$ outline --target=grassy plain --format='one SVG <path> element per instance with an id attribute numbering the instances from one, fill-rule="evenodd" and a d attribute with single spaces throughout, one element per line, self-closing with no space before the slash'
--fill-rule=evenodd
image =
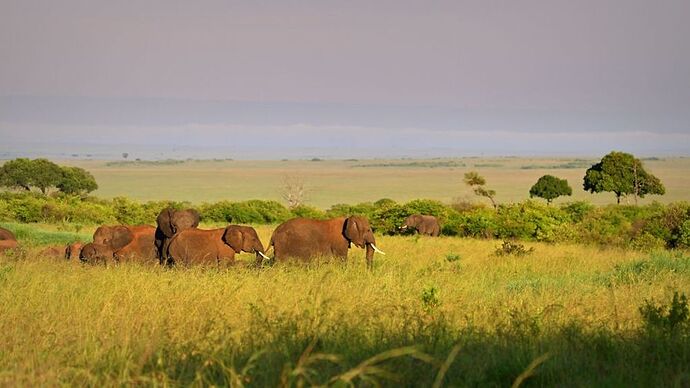
<path id="1" fill-rule="evenodd" d="M 63 163 L 76 164 L 89 170 L 95 175 L 100 187 L 94 194 L 103 197 L 125 196 L 136 200 L 183 200 L 195 203 L 229 200 L 235 201 L 253 199 L 280 200 L 285 176 L 297 176 L 303 179 L 307 193 L 307 204 L 321 208 L 326 208 L 337 203 L 353 203 L 389 198 L 400 201 L 424 198 L 451 202 L 454 198 L 475 199 L 474 193 L 461 181 L 465 172 L 475 170 L 486 178 L 488 187 L 496 190 L 498 202 L 515 202 L 528 198 L 529 188 L 545 173 L 567 179 L 573 189 L 573 196 L 561 198 L 555 201 L 588 200 L 596 204 L 615 203 L 615 196 L 610 193 L 592 195 L 582 190 L 582 179 L 586 169 L 597 161 L 596 159 L 551 159 L 503 157 L 495 158 L 428 159 L 422 160 L 399 159 L 395 160 L 251 161 L 212 160 L 206 161 L 186 161 L 182 163 L 111 163 L 100 161 L 72 161 Z M 646 169 L 660 178 L 667 188 L 667 194 L 663 196 L 649 196 L 639 203 L 647 203 L 656 200 L 664 203 L 690 199 L 690 158 L 678 157 L 644 161 Z"/>
<path id="2" fill-rule="evenodd" d="M 651 333 L 644 328 L 639 309 L 648 299 L 667 304 L 675 290 L 690 294 L 690 256 L 681 252 L 650 253 L 573 245 L 525 244 L 535 252 L 523 257 L 493 255 L 500 242 L 443 237 L 379 236 L 378 244 L 388 255 L 375 257 L 375 270 L 366 272 L 362 250 L 352 249 L 348 264 L 327 263 L 309 266 L 281 265 L 256 270 L 246 266 L 254 257 L 243 253 L 238 266 L 227 271 L 208 269 L 164 269 L 129 265 L 100 267 L 40 257 L 41 244 L 67 242 L 76 236 L 50 227 L 32 226 L 41 232 L 20 235 L 27 250 L 17 256 L 0 259 L 0 386 L 87 385 L 92 386 L 167 385 L 299 386 L 320 384 L 369 386 L 375 382 L 388 386 L 432 386 L 436 381 L 445 386 L 508 386 L 524 377 L 530 386 L 686 386 L 690 381 L 690 342 L 688 331 Z M 272 226 L 257 226 L 261 239 L 267 242 Z"/>

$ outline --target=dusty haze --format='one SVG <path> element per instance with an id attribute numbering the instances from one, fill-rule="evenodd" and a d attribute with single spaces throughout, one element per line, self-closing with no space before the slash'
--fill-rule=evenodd
<path id="1" fill-rule="evenodd" d="M 22 155 L 66 156 L 74 153 L 115 157 L 127 151 L 145 158 L 223 156 L 240 158 L 492 155 L 598 155 L 614 148 L 642 154 L 687 154 L 690 149 L 690 49 L 690 1 L 594 1 L 335 1 L 141 1 L 137 2 L 0 0 L 0 158 Z"/>

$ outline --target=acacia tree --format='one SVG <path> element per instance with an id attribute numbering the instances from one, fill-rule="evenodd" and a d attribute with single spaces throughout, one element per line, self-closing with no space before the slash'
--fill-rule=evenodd
<path id="1" fill-rule="evenodd" d="M 30 191 L 31 189 L 33 173 L 33 165 L 31 159 L 22 158 L 18 158 L 5 162 L 0 169 L 0 186 L 11 188 L 18 188 L 23 189 L 26 191 Z"/>
<path id="2" fill-rule="evenodd" d="M 33 168 L 32 185 L 36 187 L 45 195 L 50 187 L 57 187 L 60 183 L 63 177 L 62 170 L 60 166 L 46 159 L 36 159 L 32 161 Z"/>
<path id="3" fill-rule="evenodd" d="M 551 175 L 543 175 L 529 190 L 530 197 L 537 197 L 546 199 L 548 206 L 556 198 L 560 196 L 568 196 L 572 195 L 572 189 L 569 185 L 566 179 L 561 179 Z"/>
<path id="4" fill-rule="evenodd" d="M 57 187 L 61 192 L 68 194 L 74 194 L 83 195 L 99 188 L 92 174 L 82 168 L 76 167 L 62 167 L 62 177 Z"/>
<path id="5" fill-rule="evenodd" d="M 584 190 L 592 193 L 607 192 L 611 192 L 615 193 L 618 205 L 622 196 L 633 195 L 637 204 L 637 197 L 643 198 L 646 195 L 650 194 L 665 195 L 665 188 L 658 178 L 644 170 L 642 162 L 631 154 L 621 152 L 613 151 L 602 158 L 600 162 L 595 164 L 586 171 L 583 184 Z"/>
<path id="6" fill-rule="evenodd" d="M 464 181 L 468 186 L 472 187 L 473 191 L 476 195 L 488 198 L 491 202 L 494 208 L 497 208 L 497 204 L 494 199 L 496 193 L 495 190 L 485 188 L 486 180 L 475 171 L 471 171 L 464 174 Z"/>
<path id="7" fill-rule="evenodd" d="M 56 188 L 63 192 L 70 194 L 82 194 L 90 192 L 98 188 L 98 187 L 92 175 L 83 169 L 75 167 L 62 167 L 46 159 L 38 159 L 32 160 L 24 158 L 20 158 L 6 162 L 0 169 L 0 186 L 11 188 L 16 188 L 31 191 L 32 188 L 37 188 L 45 195 L 50 188 Z"/>

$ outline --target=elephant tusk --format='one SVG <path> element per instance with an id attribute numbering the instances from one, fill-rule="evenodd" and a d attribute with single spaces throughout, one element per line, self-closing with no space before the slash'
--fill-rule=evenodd
<path id="1" fill-rule="evenodd" d="M 372 243 L 370 243 L 371 246 L 374 250 L 376 252 L 383 255 L 386 255 L 386 253 L 380 250 Z"/>
<path id="2" fill-rule="evenodd" d="M 257 253 L 263 257 L 265 259 L 270 260 L 270 258 L 260 251 L 257 251 Z"/>

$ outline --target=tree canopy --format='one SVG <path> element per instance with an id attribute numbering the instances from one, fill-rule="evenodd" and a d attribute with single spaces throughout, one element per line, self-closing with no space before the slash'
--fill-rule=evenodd
<path id="1" fill-rule="evenodd" d="M 561 179 L 551 175 L 543 175 L 529 190 L 530 197 L 537 197 L 546 199 L 548 204 L 549 204 L 556 198 L 560 196 L 568 196 L 572 195 L 572 190 L 566 179 Z"/>
<path id="2" fill-rule="evenodd" d="M 615 193 L 618 204 L 622 196 L 634 195 L 636 201 L 637 197 L 643 198 L 647 194 L 656 194 L 661 195 L 665 194 L 665 188 L 658 178 L 644 170 L 642 162 L 631 154 L 621 152 L 613 151 L 602 158 L 600 162 L 595 164 L 586 171 L 583 184 L 584 190 L 594 193 L 605 192 L 611 192 Z"/>
<path id="3" fill-rule="evenodd" d="M 60 166 L 46 159 L 35 159 L 20 158 L 6 162 L 0 168 L 0 186 L 28 191 L 34 188 L 39 190 L 45 195 L 50 188 L 56 188 L 64 193 L 73 194 L 83 194 L 96 190 L 98 187 L 93 176 L 84 169 L 76 167 L 66 167 Z"/>
<path id="4" fill-rule="evenodd" d="M 61 192 L 68 194 L 83 194 L 91 192 L 97 189 L 98 186 L 92 174 L 82 168 L 76 167 L 62 167 L 62 178 L 57 187 Z"/>

